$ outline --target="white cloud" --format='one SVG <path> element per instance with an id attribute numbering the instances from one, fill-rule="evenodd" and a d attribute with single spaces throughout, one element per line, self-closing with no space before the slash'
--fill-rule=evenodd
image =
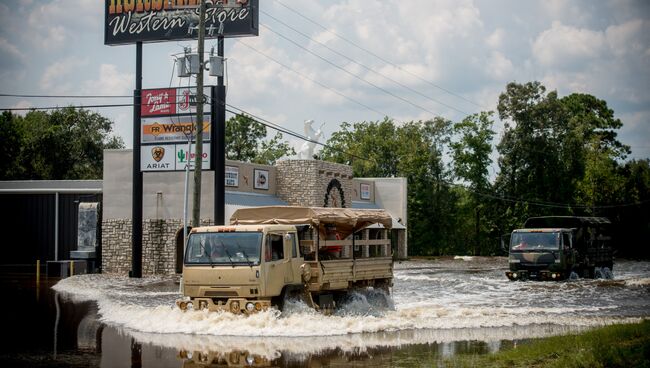
<path id="1" fill-rule="evenodd" d="M 622 56 L 628 53 L 638 53 L 642 54 L 647 50 L 650 31 L 650 24 L 647 20 L 635 19 L 619 25 L 608 26 L 605 33 L 607 42 L 611 50 L 618 56 Z"/>
<path id="2" fill-rule="evenodd" d="M 513 65 L 511 61 L 500 52 L 494 50 L 487 61 L 486 66 L 486 74 L 490 77 L 497 80 L 501 80 L 511 75 L 513 70 Z"/>
<path id="3" fill-rule="evenodd" d="M 552 27 L 539 34 L 532 46 L 532 51 L 535 58 L 542 66 L 550 68 L 566 68 L 570 69 L 581 68 L 584 63 L 594 60 L 601 56 L 606 49 L 606 42 L 604 34 L 600 32 L 582 28 L 577 28 L 563 25 L 559 22 L 553 22 Z"/>
<path id="4" fill-rule="evenodd" d="M 98 79 L 92 80 L 86 80 L 83 84 L 83 91 L 88 94 L 107 95 L 130 95 L 133 88 L 135 79 L 134 74 L 119 71 L 116 65 L 110 64 L 101 64 L 99 68 L 99 75 Z"/>
<path id="5" fill-rule="evenodd" d="M 504 42 L 505 35 L 505 31 L 501 28 L 496 28 L 486 39 L 486 41 L 487 45 L 493 49 L 498 49 L 502 47 Z"/>
<path id="6" fill-rule="evenodd" d="M 27 18 L 27 26 L 25 31 L 27 38 L 37 46 L 48 50 L 57 49 L 62 47 L 72 42 L 78 34 L 84 33 L 88 30 L 103 24 L 102 16 L 103 12 L 103 5 L 93 0 L 80 0 L 76 1 L 62 0 L 54 0 L 49 2 L 39 2 L 32 9 Z"/>
<path id="7" fill-rule="evenodd" d="M 77 57 L 68 57 L 68 58 L 58 61 L 47 67 L 41 78 L 40 83 L 41 90 L 51 93 L 65 93 L 69 92 L 73 89 L 73 85 L 68 76 L 80 68 L 88 63 L 88 59 L 81 59 Z"/>
<path id="8" fill-rule="evenodd" d="M 27 58 L 24 53 L 20 50 L 13 44 L 5 38 L 0 38 L 0 53 L 3 57 L 0 57 L 0 65 L 4 68 L 8 68 L 13 69 L 18 68 L 21 64 L 25 62 Z"/>
<path id="9" fill-rule="evenodd" d="M 12 106 L 10 107 L 13 109 L 26 109 L 34 107 L 34 105 L 29 101 L 24 100 L 20 100 Z M 26 110 L 18 110 L 20 111 L 15 111 L 14 113 L 19 115 L 24 116 L 30 111 Z"/>

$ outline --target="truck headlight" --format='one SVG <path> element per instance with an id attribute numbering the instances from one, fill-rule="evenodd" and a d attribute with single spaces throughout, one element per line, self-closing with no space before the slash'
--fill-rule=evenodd
<path id="1" fill-rule="evenodd" d="M 513 278 L 517 278 L 518 274 L 517 276 L 517 273 L 513 273 L 512 276 Z"/>
<path id="2" fill-rule="evenodd" d="M 251 313 L 255 310 L 255 306 L 254 303 L 250 302 L 248 302 L 245 307 L 248 312 Z"/>
<path id="3" fill-rule="evenodd" d="M 231 312 L 236 314 L 240 312 L 240 305 L 238 301 L 232 301 L 230 307 Z"/>
<path id="4" fill-rule="evenodd" d="M 510 260 L 509 258 L 509 263 L 520 263 L 520 261 L 522 260 L 518 259 L 511 258 Z"/>

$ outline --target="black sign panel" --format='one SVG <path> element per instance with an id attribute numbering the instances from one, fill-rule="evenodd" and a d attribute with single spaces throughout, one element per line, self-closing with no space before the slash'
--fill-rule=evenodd
<path id="1" fill-rule="evenodd" d="M 199 11 L 198 0 L 105 0 L 105 45 L 129 44 L 139 42 L 157 42 L 173 40 L 194 39 L 198 38 Z M 205 38 L 217 38 L 221 28 L 224 37 L 257 36 L 259 32 L 259 0 L 206 0 L 207 5 Z"/>

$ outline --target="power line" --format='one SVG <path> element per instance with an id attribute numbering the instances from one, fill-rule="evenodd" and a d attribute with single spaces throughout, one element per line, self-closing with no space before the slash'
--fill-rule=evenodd
<path id="1" fill-rule="evenodd" d="M 351 45 L 394 67 L 403 72 L 405 72 L 430 85 L 443 91 L 446 93 L 461 99 L 483 109 L 484 107 L 479 104 L 445 88 L 427 80 L 414 73 L 409 71 L 371 51 L 340 35 L 297 11 L 286 5 L 279 0 L 275 0 L 277 3 L 311 23 Z"/>
<path id="2" fill-rule="evenodd" d="M 607 205 L 581 205 L 568 203 L 533 201 L 525 199 L 506 196 L 502 196 L 476 191 L 470 188 L 460 184 L 441 181 L 445 185 L 463 188 L 469 192 L 488 198 L 513 203 L 523 203 L 540 207 L 556 208 L 560 208 L 591 209 L 606 209 L 628 207 L 642 205 L 646 203 L 650 203 L 650 200 L 646 200 L 638 202 Z"/>
<path id="3" fill-rule="evenodd" d="M 365 69 L 390 81 L 420 96 L 437 103 L 461 113 L 469 116 L 470 114 L 455 107 L 440 101 L 418 91 L 392 78 L 374 70 L 367 66 L 334 49 L 319 41 L 314 39 L 297 29 L 267 13 L 260 9 L 261 12 L 272 19 L 297 33 L 309 40 L 318 44 L 332 52 L 360 66 Z"/>
<path id="4" fill-rule="evenodd" d="M 369 85 L 391 96 L 400 100 L 417 108 L 427 112 L 431 114 L 435 117 L 440 115 L 424 107 L 412 102 L 381 87 L 367 80 L 352 73 L 338 65 L 304 47 L 298 43 L 283 35 L 275 31 L 269 27 L 262 24 L 260 25 L 275 34 L 309 53 L 313 55 L 336 68 Z"/>
<path id="5" fill-rule="evenodd" d="M 125 107 L 132 107 L 135 105 L 132 103 L 130 104 L 110 104 L 94 105 L 60 106 L 39 107 L 19 108 L 0 108 L 1 111 L 31 111 L 52 110 L 57 110 L 67 108 L 81 109 L 98 108 L 102 108 Z"/>
<path id="6" fill-rule="evenodd" d="M 296 70 L 272 57 L 261 51 L 245 43 L 241 40 L 238 40 L 239 44 L 240 44 L 265 57 L 281 66 L 310 81 L 324 88 L 329 90 L 342 97 L 359 105 L 384 117 L 389 116 L 388 114 L 384 113 L 373 108 L 344 94 L 340 92 L 335 89 L 313 79 Z"/>
<path id="7" fill-rule="evenodd" d="M 245 114 L 255 121 L 265 126 L 280 132 L 284 133 L 302 140 L 316 144 L 344 154 L 353 158 L 375 163 L 376 165 L 376 161 L 365 157 L 362 157 L 352 153 L 315 140 L 310 139 L 300 134 L 290 130 L 282 127 L 263 118 L 254 115 L 247 111 L 229 104 L 226 104 L 226 106 L 235 109 L 240 111 L 238 112 L 227 109 L 225 110 L 231 113 L 237 115 Z"/>
<path id="8" fill-rule="evenodd" d="M 9 97 L 32 98 L 79 98 L 83 99 L 88 98 L 133 98 L 133 95 L 48 95 L 26 94 L 18 94 L 0 93 L 0 97 Z"/>
<path id="9" fill-rule="evenodd" d="M 608 209 L 638 206 L 650 203 L 650 199 L 638 202 L 607 205 L 581 205 L 566 203 L 535 201 L 519 198 L 505 196 L 501 196 L 477 191 L 463 185 L 440 180 L 439 182 L 445 185 L 450 186 L 458 187 L 480 196 L 505 202 L 516 203 L 526 203 L 526 204 L 540 207 L 555 208 L 595 209 Z M 236 114 L 243 114 L 247 115 L 257 122 L 265 126 L 302 140 L 310 142 L 330 149 L 354 158 L 378 164 L 376 160 L 361 156 L 335 147 L 327 144 L 312 140 L 307 137 L 252 114 L 247 111 L 227 103 L 226 106 L 239 111 L 226 109 L 229 113 Z M 80 109 L 90 107 L 132 107 L 136 105 L 132 104 L 120 104 L 118 105 L 68 106 L 66 108 L 71 108 Z M 38 110 L 61 109 L 63 107 L 37 107 L 26 109 L 29 110 Z M 13 109 L 0 109 L 5 110 L 9 111 L 18 110 L 26 110 L 25 108 Z"/>

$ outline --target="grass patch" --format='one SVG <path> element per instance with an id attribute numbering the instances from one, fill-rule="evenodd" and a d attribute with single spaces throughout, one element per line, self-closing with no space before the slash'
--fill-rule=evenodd
<path id="1" fill-rule="evenodd" d="M 627 324 L 607 326 L 576 335 L 559 336 L 534 340 L 527 344 L 521 345 L 516 348 L 488 355 L 471 357 L 459 356 L 445 360 L 445 367 L 505 367 L 509 368 L 524 367 L 570 367 L 579 368 L 620 367 L 650 367 L 650 319 L 637 324 Z"/>

